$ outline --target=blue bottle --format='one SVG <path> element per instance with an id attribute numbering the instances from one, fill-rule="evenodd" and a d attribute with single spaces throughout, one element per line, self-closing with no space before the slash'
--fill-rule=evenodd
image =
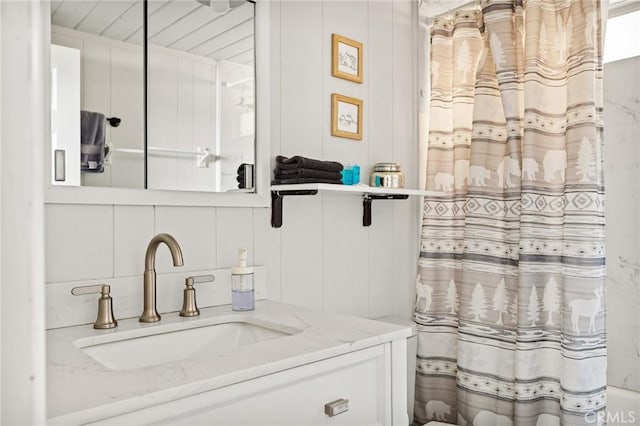
<path id="1" fill-rule="evenodd" d="M 360 181 L 360 166 L 356 164 L 352 168 L 352 176 L 353 176 L 352 180 L 352 184 L 355 185 L 359 183 Z"/>
<path id="2" fill-rule="evenodd" d="M 349 166 L 345 166 L 341 173 L 342 175 L 342 183 L 345 185 L 352 185 L 353 183 L 353 171 L 352 166 L 348 165 Z"/>

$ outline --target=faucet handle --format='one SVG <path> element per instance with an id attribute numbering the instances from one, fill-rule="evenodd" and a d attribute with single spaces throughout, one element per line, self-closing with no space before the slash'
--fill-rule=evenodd
<path id="1" fill-rule="evenodd" d="M 215 280 L 215 276 L 211 275 L 201 275 L 197 276 L 190 276 L 186 278 L 185 283 L 186 287 L 183 292 L 183 305 L 179 315 L 185 317 L 189 317 L 198 316 L 200 313 L 196 303 L 196 292 L 193 285 L 197 283 L 212 282 Z"/>
<path id="2" fill-rule="evenodd" d="M 185 284 L 188 286 L 191 286 L 198 283 L 211 282 L 212 282 L 216 279 L 214 275 L 199 275 L 197 276 L 191 276 L 187 277 Z"/>
<path id="3" fill-rule="evenodd" d="M 117 322 L 113 316 L 112 301 L 110 294 L 110 285 L 94 285 L 92 286 L 84 286 L 72 288 L 71 292 L 73 295 L 102 294 L 98 301 L 98 315 L 93 327 L 96 329 L 108 329 L 117 327 Z"/>

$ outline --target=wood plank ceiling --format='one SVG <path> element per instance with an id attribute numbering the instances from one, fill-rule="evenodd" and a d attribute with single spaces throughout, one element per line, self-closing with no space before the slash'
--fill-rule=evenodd
<path id="1" fill-rule="evenodd" d="M 252 3 L 246 2 L 223 13 L 217 13 L 214 9 L 195 0 L 148 0 L 148 31 L 150 43 L 160 46 L 214 59 L 223 60 L 253 66 L 254 56 L 254 9 Z M 143 5 L 141 0 L 53 0 L 51 22 L 55 25 L 121 41 L 141 44 L 143 36 Z"/>

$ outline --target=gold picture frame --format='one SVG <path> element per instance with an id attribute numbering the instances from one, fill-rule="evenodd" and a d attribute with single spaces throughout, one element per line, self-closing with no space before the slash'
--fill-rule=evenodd
<path id="1" fill-rule="evenodd" d="M 363 104 L 362 100 L 334 93 L 332 94 L 331 111 L 331 135 L 334 136 L 358 140 L 362 140 L 362 126 Z"/>
<path id="2" fill-rule="evenodd" d="M 332 34 L 332 76 L 352 81 L 361 84 L 363 81 L 363 44 L 359 42 L 337 34 Z"/>

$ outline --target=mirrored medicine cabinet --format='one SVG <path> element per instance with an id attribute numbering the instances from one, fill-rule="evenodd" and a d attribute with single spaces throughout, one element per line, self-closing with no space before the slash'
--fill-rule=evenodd
<path id="1" fill-rule="evenodd" d="M 266 1 L 226 0 L 60 0 L 51 2 L 51 133 L 47 202 L 121 204 L 267 205 L 268 179 L 268 118 L 258 116 L 263 110 L 257 101 L 267 97 L 268 6 Z"/>

